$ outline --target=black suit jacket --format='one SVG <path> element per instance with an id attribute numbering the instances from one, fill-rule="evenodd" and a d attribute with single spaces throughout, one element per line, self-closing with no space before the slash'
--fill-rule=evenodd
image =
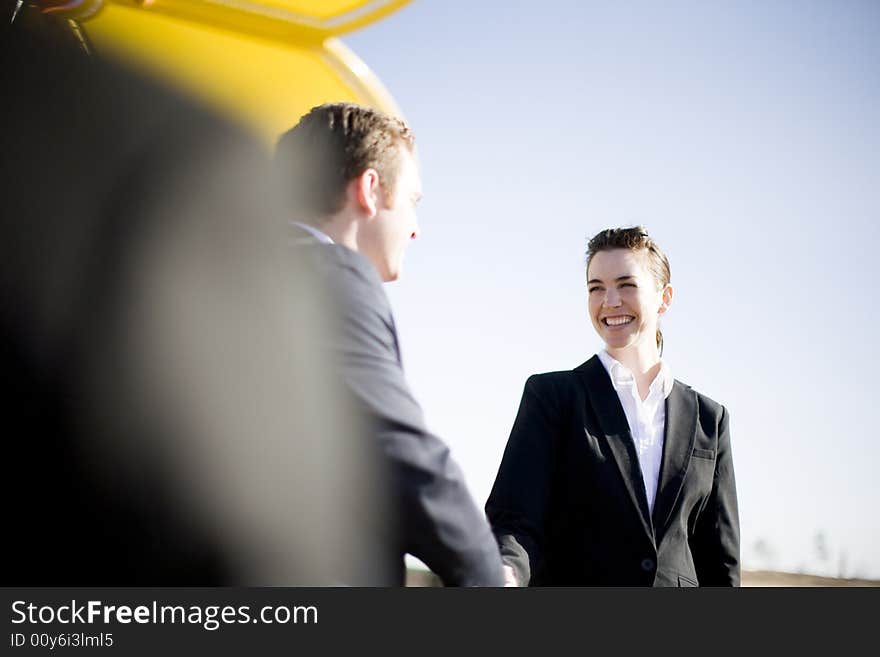
<path id="1" fill-rule="evenodd" d="M 534 375 L 527 380 L 519 410 L 486 509 L 506 562 L 513 566 L 520 582 L 532 585 L 717 586 L 739 585 L 739 522 L 726 409 L 677 380 L 666 402 L 666 426 L 661 467 L 653 514 L 649 513 L 638 457 L 623 409 L 602 362 L 595 356 L 572 371 Z"/>
<path id="2" fill-rule="evenodd" d="M 338 301 L 339 329 L 330 337 L 332 357 L 341 369 L 343 379 L 365 412 L 388 469 L 393 523 L 390 551 L 392 566 L 391 584 L 402 584 L 404 580 L 404 554 L 409 553 L 420 559 L 449 586 L 503 586 L 502 566 L 499 551 L 486 518 L 467 490 L 461 470 L 451 457 L 447 445 L 427 430 L 420 407 L 405 380 L 397 334 L 390 306 L 377 271 L 365 257 L 341 245 L 320 244 L 298 228 L 294 227 L 299 247 L 312 252 L 314 261 Z"/>

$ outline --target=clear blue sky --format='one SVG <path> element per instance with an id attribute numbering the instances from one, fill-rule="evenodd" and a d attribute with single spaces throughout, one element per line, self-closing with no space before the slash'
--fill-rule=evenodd
<path id="1" fill-rule="evenodd" d="M 449 444 L 481 506 L 489 493 L 528 374 L 575 367 L 602 347 L 587 318 L 583 268 L 587 238 L 604 227 L 638 224 L 646 226 L 670 257 L 676 301 L 664 321 L 665 358 L 678 378 L 729 407 L 739 493 L 745 566 L 880 578 L 880 438 L 871 376 L 880 366 L 877 247 L 880 237 L 880 3 L 849 0 L 770 2 L 488 2 L 417 0 L 390 17 L 344 39 L 389 88 L 417 135 L 425 193 L 420 212 L 422 235 L 408 251 L 403 279 L 388 287 L 400 331 L 407 374 L 432 428 Z M 830 555 L 823 562 L 814 546 L 817 532 L 824 532 Z M 773 551 L 755 549 L 760 539 Z"/>

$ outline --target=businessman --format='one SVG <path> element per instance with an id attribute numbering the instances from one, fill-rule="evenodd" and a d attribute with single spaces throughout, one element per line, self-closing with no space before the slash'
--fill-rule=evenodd
<path id="1" fill-rule="evenodd" d="M 338 332 L 329 337 L 332 355 L 341 363 L 344 380 L 371 421 L 370 429 L 387 467 L 392 514 L 387 556 L 388 584 L 397 585 L 404 583 L 404 553 L 421 559 L 448 586 L 503 586 L 504 580 L 498 548 L 485 518 L 467 490 L 461 470 L 451 458 L 447 445 L 427 430 L 422 412 L 405 379 L 394 320 L 382 283 L 398 279 L 406 246 L 420 234 L 415 210 L 422 194 L 413 134 L 402 121 L 362 106 L 338 103 L 315 107 L 279 140 L 275 158 L 278 170 L 289 186 L 289 209 L 297 242 L 312 253 L 316 266 L 339 299 L 342 313 Z"/>

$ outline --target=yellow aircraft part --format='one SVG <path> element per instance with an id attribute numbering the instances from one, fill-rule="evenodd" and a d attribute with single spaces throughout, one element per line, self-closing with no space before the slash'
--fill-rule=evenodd
<path id="1" fill-rule="evenodd" d="M 117 54 L 211 104 L 220 111 L 250 127 L 265 143 L 273 143 L 280 133 L 290 128 L 308 109 L 323 102 L 350 101 L 372 106 L 391 114 L 402 115 L 390 94 L 366 65 L 335 36 L 381 18 L 410 0 L 375 1 L 365 0 L 272 0 L 268 2 L 249 2 L 245 0 L 146 0 L 142 3 L 110 0 L 96 15 L 79 25 L 96 51 Z"/>

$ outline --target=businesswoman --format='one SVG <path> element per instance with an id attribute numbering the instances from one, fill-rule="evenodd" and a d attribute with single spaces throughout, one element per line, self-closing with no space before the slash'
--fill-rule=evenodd
<path id="1" fill-rule="evenodd" d="M 642 227 L 603 230 L 590 241 L 587 256 L 588 311 L 594 328 L 605 343 L 604 350 L 573 370 L 533 375 L 527 380 L 519 409 L 486 509 L 500 546 L 510 586 L 557 586 L 738 586 L 740 581 L 738 512 L 726 408 L 673 378 L 669 367 L 661 358 L 663 339 L 658 322 L 673 300 L 668 259 Z"/>

